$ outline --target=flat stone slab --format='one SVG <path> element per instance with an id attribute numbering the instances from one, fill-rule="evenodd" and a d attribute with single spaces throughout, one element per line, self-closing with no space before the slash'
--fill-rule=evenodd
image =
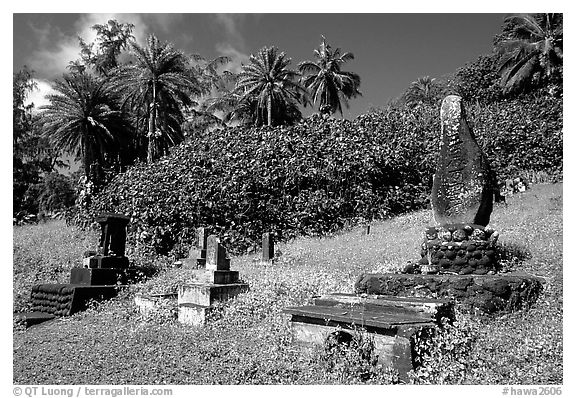
<path id="1" fill-rule="evenodd" d="M 332 293 L 314 299 L 314 304 L 320 306 L 337 306 L 341 307 L 350 306 L 357 306 L 369 311 L 381 311 L 388 312 L 392 310 L 412 313 L 417 316 L 429 319 L 439 324 L 443 317 L 447 318 L 452 321 L 454 320 L 454 301 L 446 299 L 440 300 L 436 299 L 413 297 L 400 297 L 384 295 L 372 295 L 364 294 L 360 295 L 349 293 Z"/>
<path id="2" fill-rule="evenodd" d="M 25 326 L 27 328 L 31 326 L 55 319 L 56 317 L 55 315 L 36 311 L 34 312 L 29 312 L 17 314 L 16 316 L 20 322 L 22 322 Z"/>
<path id="3" fill-rule="evenodd" d="M 326 343 L 329 338 L 345 334 L 352 336 L 362 330 L 369 333 L 374 342 L 375 353 L 378 357 L 378 362 L 385 366 L 391 367 L 397 370 L 402 380 L 408 380 L 408 372 L 415 367 L 415 351 L 412 336 L 419 330 L 437 327 L 437 308 L 450 308 L 450 302 L 426 299 L 410 298 L 383 297 L 373 296 L 362 297 L 338 293 L 315 298 L 315 305 L 285 308 L 283 312 L 291 315 L 291 331 L 295 341 L 306 344 L 322 345 Z"/>
<path id="4" fill-rule="evenodd" d="M 481 275 L 433 275 L 389 274 L 363 274 L 357 280 L 355 286 L 355 292 L 359 294 L 370 294 L 400 296 L 409 296 L 452 298 L 465 310 L 480 310 L 487 313 L 492 313 L 500 311 L 513 311 L 519 309 L 523 306 L 533 304 L 542 288 L 543 279 L 523 273 L 511 273 L 509 274 Z"/>
<path id="5" fill-rule="evenodd" d="M 346 308 L 334 306 L 328 306 L 310 305 L 299 307 L 290 307 L 283 309 L 284 312 L 292 315 L 292 322 L 319 323 L 325 325 L 337 326 L 350 325 L 371 328 L 375 331 L 395 328 L 408 325 L 414 325 L 433 326 L 434 324 L 429 317 L 422 317 L 412 314 L 391 308 L 386 308 L 376 311 L 370 311 L 363 308 L 354 306 Z"/>

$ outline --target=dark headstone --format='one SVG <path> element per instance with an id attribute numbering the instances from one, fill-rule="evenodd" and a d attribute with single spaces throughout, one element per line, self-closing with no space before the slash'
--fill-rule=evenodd
<path id="1" fill-rule="evenodd" d="M 264 233 L 262 236 L 262 248 L 263 252 L 262 261 L 265 262 L 272 262 L 274 258 L 274 238 L 272 234 L 270 233 Z"/>
<path id="2" fill-rule="evenodd" d="M 99 216 L 96 220 L 101 226 L 101 236 L 99 245 L 103 251 L 101 254 L 105 256 L 124 256 L 125 252 L 126 238 L 126 227 L 131 218 L 120 214 L 106 213 Z"/>
<path id="3" fill-rule="evenodd" d="M 460 223 L 468 223 L 486 226 L 489 222 L 493 206 L 493 191 L 490 178 L 491 174 L 488 162 L 466 121 L 465 112 L 461 97 L 454 95 L 450 95 L 444 99 L 441 108 L 441 141 L 436 172 L 434 176 L 431 200 L 434 218 L 437 225 Z"/>

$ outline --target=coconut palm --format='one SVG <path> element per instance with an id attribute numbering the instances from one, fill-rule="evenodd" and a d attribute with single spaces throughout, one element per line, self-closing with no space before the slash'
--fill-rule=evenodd
<path id="1" fill-rule="evenodd" d="M 433 103 L 436 96 L 435 90 L 436 88 L 436 82 L 434 78 L 430 78 L 430 76 L 423 76 L 425 77 L 420 77 L 415 81 L 411 83 L 405 95 L 406 102 L 410 105 L 415 105 L 419 103 Z"/>
<path id="2" fill-rule="evenodd" d="M 302 79 L 302 83 L 309 91 L 312 97 L 312 104 L 317 105 L 321 114 L 333 114 L 338 111 L 342 116 L 342 102 L 348 108 L 348 100 L 362 94 L 358 89 L 360 85 L 360 77 L 354 73 L 341 70 L 342 65 L 350 60 L 354 59 L 354 55 L 349 52 L 341 53 L 339 47 L 333 52 L 330 45 L 326 43 L 326 39 L 322 35 L 322 41 L 318 49 L 313 50 L 316 58 L 316 62 L 307 60 L 300 63 L 298 67 L 301 73 L 305 75 Z"/>
<path id="3" fill-rule="evenodd" d="M 147 144 L 147 162 L 151 162 L 160 154 L 166 153 L 169 147 L 177 144 L 183 141 L 184 137 L 181 126 L 184 121 L 184 111 L 195 104 L 192 97 L 199 95 L 203 92 L 203 86 L 194 75 L 192 69 L 188 65 L 188 59 L 182 52 L 177 50 L 169 43 L 160 43 L 156 36 L 150 34 L 145 47 L 132 43 L 131 53 L 134 58 L 133 63 L 124 66 L 117 70 L 114 79 L 115 86 L 124 94 L 125 102 L 133 111 L 137 129 L 146 130 Z"/>
<path id="4" fill-rule="evenodd" d="M 130 140 L 130 126 L 125 115 L 121 110 L 114 91 L 110 85 L 103 79 L 84 73 L 65 74 L 62 80 L 57 80 L 53 87 L 57 93 L 46 96 L 50 104 L 40 107 L 43 134 L 51 140 L 56 148 L 75 155 L 82 160 L 85 174 L 89 179 L 94 177 L 89 174 L 90 166 L 94 163 L 104 166 L 106 154 L 116 153 Z"/>
<path id="5" fill-rule="evenodd" d="M 264 47 L 255 55 L 250 56 L 249 63 L 243 66 L 238 78 L 235 88 L 235 92 L 238 96 L 237 101 L 238 106 L 251 108 L 250 104 L 255 102 L 256 124 L 260 124 L 263 120 L 267 120 L 267 125 L 280 124 L 286 119 L 286 111 L 294 109 L 296 103 L 300 103 L 307 93 L 297 80 L 299 73 L 288 68 L 291 59 L 286 57 L 285 52 L 279 52 L 276 47 Z"/>
<path id="6" fill-rule="evenodd" d="M 561 76 L 563 59 L 563 19 L 562 14 L 524 14 L 507 17 L 505 21 L 507 32 L 506 38 L 497 44 L 497 48 L 502 57 L 499 72 L 501 76 L 501 85 L 507 93 L 526 86 L 532 82 L 539 83 L 549 81 L 557 77 Z"/>

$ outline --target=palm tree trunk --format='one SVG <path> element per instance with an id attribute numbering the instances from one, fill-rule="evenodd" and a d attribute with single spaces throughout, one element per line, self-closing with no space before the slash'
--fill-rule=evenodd
<path id="1" fill-rule="evenodd" d="M 82 131 L 83 139 L 82 147 L 83 153 L 83 159 L 84 173 L 87 179 L 87 181 L 89 181 L 93 182 L 92 180 L 92 176 L 90 172 L 90 166 L 91 162 L 90 155 L 88 137 L 88 135 L 86 131 Z"/>
<path id="2" fill-rule="evenodd" d="M 268 126 L 272 126 L 272 95 L 269 93 L 268 97 L 267 110 Z"/>
<path id="3" fill-rule="evenodd" d="M 153 81 L 153 95 L 152 102 L 150 106 L 149 126 L 148 135 L 148 144 L 147 159 L 147 163 L 151 163 L 154 159 L 155 140 L 156 124 L 156 83 L 157 82 Z"/>

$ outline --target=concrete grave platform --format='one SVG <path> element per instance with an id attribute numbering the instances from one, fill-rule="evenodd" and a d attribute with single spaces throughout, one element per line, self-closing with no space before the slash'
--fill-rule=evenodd
<path id="1" fill-rule="evenodd" d="M 144 315 L 147 315 L 163 307 L 164 304 L 169 300 L 174 300 L 174 305 L 176 308 L 177 298 L 177 293 L 151 294 L 141 294 L 139 293 L 134 296 L 134 302 L 140 313 Z"/>
<path id="2" fill-rule="evenodd" d="M 241 293 L 247 292 L 249 288 L 248 284 L 244 283 L 222 284 L 213 284 L 200 282 L 196 283 L 192 282 L 178 286 L 178 305 L 185 304 L 194 304 L 204 306 L 210 306 L 216 301 L 224 301 L 234 297 Z"/>
<path id="3" fill-rule="evenodd" d="M 359 294 L 376 294 L 396 296 L 410 296 L 446 298 L 453 298 L 463 310 L 479 310 L 486 313 L 492 313 L 500 311 L 513 311 L 535 302 L 542 288 L 544 279 L 523 273 L 510 273 L 508 274 L 482 275 L 441 275 L 397 274 L 362 274 L 355 283 L 355 292 Z"/>
<path id="4" fill-rule="evenodd" d="M 437 326 L 441 317 L 446 316 L 453 320 L 453 303 L 447 300 L 438 300 L 388 297 L 382 296 L 360 296 L 338 293 L 322 296 L 314 299 L 314 305 L 287 308 L 283 311 L 291 316 L 291 328 L 294 339 L 300 343 L 322 345 L 331 337 L 343 333 L 355 333 L 360 329 L 370 333 L 373 339 L 379 363 L 397 369 L 401 379 L 406 380 L 408 372 L 414 368 L 415 356 L 412 339 L 413 334 L 424 328 L 433 328 Z"/>

